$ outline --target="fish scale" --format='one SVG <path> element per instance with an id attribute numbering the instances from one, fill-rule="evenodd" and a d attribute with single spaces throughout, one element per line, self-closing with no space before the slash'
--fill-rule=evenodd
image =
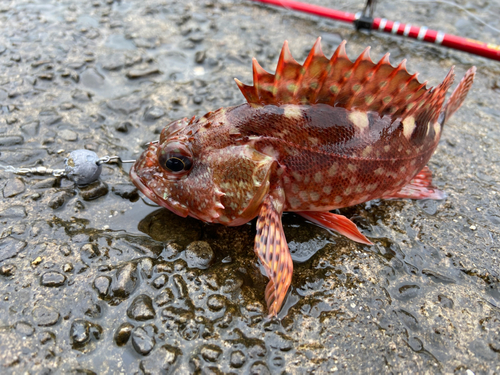
<path id="1" fill-rule="evenodd" d="M 370 60 L 368 47 L 353 63 L 348 59 L 343 41 L 329 60 L 324 56 L 318 39 L 302 65 L 294 60 L 285 41 L 280 55 L 275 74 L 268 73 L 253 59 L 253 86 L 236 82 L 247 102 L 238 106 L 218 109 L 199 118 L 183 119 L 171 123 L 162 131 L 159 142 L 153 142 L 132 167 L 130 174 L 132 180 L 144 194 L 157 203 L 184 217 L 188 215 L 207 222 L 234 226 L 241 225 L 257 217 L 257 231 L 254 250 L 270 280 L 264 294 L 271 315 L 278 315 L 292 280 L 293 264 L 281 222 L 282 212 L 292 211 L 323 227 L 333 230 L 357 242 L 368 245 L 372 244 L 348 218 L 328 211 L 378 199 L 412 198 L 417 199 L 443 199 L 446 194 L 433 187 L 431 173 L 426 165 L 437 147 L 445 122 L 462 104 L 473 82 L 475 67 L 469 70 L 444 106 L 445 96 L 454 79 L 453 67 L 439 86 L 431 89 L 407 72 L 404 59 L 397 67 L 392 67 L 386 54 L 377 64 Z"/>
<path id="2" fill-rule="evenodd" d="M 280 162 L 280 166 L 285 169 L 283 176 L 286 195 L 288 203 L 286 210 L 295 211 L 310 210 L 319 206 L 318 200 L 324 209 L 330 210 L 363 202 L 377 197 L 410 181 L 423 167 L 437 145 L 435 138 L 429 139 L 428 146 L 425 152 L 417 152 L 419 140 L 415 138 L 408 140 L 403 133 L 403 128 L 399 119 L 392 128 L 388 118 L 384 119 L 375 114 L 367 117 L 368 125 L 361 134 L 348 116 L 350 112 L 342 108 L 324 105 L 298 106 L 293 118 L 277 121 L 277 117 L 284 116 L 285 109 L 272 106 L 263 106 L 257 109 L 246 104 L 227 110 L 227 120 L 237 128 L 242 136 L 256 136 L 260 138 L 253 145 L 259 151 L 269 153 L 271 147 Z M 321 178 L 320 183 L 332 187 L 331 194 L 326 194 L 314 177 L 319 173 Z M 290 129 L 286 137 L 269 137 L 270 133 L 281 134 L 281 128 Z M 257 113 L 256 120 L 245 112 Z M 332 165 L 336 166 L 336 172 L 332 173 Z M 382 143 L 387 149 L 377 146 Z M 375 187 L 367 191 L 366 186 Z M 393 132 L 380 132 L 389 129 Z M 403 167 L 406 173 L 400 173 Z"/>

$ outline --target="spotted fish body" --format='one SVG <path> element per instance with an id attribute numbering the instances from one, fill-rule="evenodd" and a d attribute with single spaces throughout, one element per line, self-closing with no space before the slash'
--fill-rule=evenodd
<path id="1" fill-rule="evenodd" d="M 354 63 L 346 57 L 343 41 L 330 60 L 322 54 L 319 38 L 302 66 L 291 57 L 286 41 L 283 47 L 275 75 L 265 72 L 254 59 L 254 86 L 248 86 L 236 81 L 248 103 L 208 113 L 202 117 L 175 121 L 164 129 L 158 142 L 153 142 L 131 169 L 131 179 L 150 199 L 182 216 L 191 216 L 207 222 L 234 226 L 243 224 L 258 216 L 255 250 L 270 279 L 265 295 L 271 315 L 276 315 L 281 307 L 291 282 L 293 265 L 281 223 L 281 216 L 284 211 L 293 211 L 322 226 L 336 231 L 358 242 L 372 244 L 348 218 L 328 212 L 379 198 L 443 199 L 446 195 L 432 186 L 430 172 L 426 164 L 436 149 L 444 123 L 461 105 L 473 82 L 475 67 L 469 70 L 444 106 L 444 97 L 454 78 L 453 68 L 442 83 L 431 90 L 406 71 L 404 62 L 394 69 L 385 55 L 376 65 L 369 57 L 367 48 Z"/>

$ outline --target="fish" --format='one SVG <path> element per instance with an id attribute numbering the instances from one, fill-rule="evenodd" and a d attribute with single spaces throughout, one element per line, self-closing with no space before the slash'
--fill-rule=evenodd
<path id="1" fill-rule="evenodd" d="M 331 211 L 377 199 L 444 199 L 447 195 L 432 184 L 432 175 L 427 164 L 439 143 L 444 124 L 460 107 L 472 85 L 477 68 L 471 66 L 445 104 L 445 96 L 454 79 L 454 66 L 438 86 L 427 88 L 427 82 L 420 83 L 416 74 L 408 73 L 405 59 L 396 67 L 391 65 L 388 53 L 375 64 L 370 58 L 368 46 L 354 62 L 347 57 L 344 40 L 329 59 L 323 54 L 319 37 L 302 65 L 291 56 L 287 40 L 283 44 L 275 74 L 268 73 L 253 59 L 253 86 L 234 80 L 247 102 L 240 105 L 215 110 L 200 117 L 184 118 L 172 122 L 163 129 L 158 140 L 150 143 L 129 171 L 131 179 L 141 192 L 154 202 L 182 217 L 190 216 L 208 223 L 238 226 L 257 218 L 254 250 L 269 280 L 264 293 L 270 317 L 277 316 L 283 305 L 292 281 L 293 263 L 281 221 L 283 212 L 293 212 L 320 226 L 337 232 L 356 242 L 367 245 L 373 244 L 349 218 Z"/>

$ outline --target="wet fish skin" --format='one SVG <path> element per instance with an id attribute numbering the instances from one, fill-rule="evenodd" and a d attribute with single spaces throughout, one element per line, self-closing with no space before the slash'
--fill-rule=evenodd
<path id="1" fill-rule="evenodd" d="M 171 123 L 162 131 L 159 142 L 151 144 L 134 165 L 130 173 L 132 180 L 147 197 L 181 216 L 191 216 L 207 222 L 238 226 L 258 217 L 255 250 L 270 280 L 265 293 L 270 315 L 278 315 L 291 282 L 293 265 L 281 223 L 281 214 L 286 211 L 293 211 L 326 228 L 334 230 L 360 243 L 372 244 L 348 218 L 328 211 L 382 198 L 444 199 L 445 194 L 432 186 L 431 174 L 426 165 L 437 147 L 445 121 L 460 107 L 473 82 L 475 67 L 469 69 L 445 106 L 444 98 L 454 78 L 453 67 L 440 85 L 431 89 L 408 73 L 403 62 L 395 68 L 390 65 L 387 54 L 376 64 L 372 62 L 366 49 L 354 63 L 348 60 L 343 42 L 329 60 L 322 54 L 319 38 L 302 66 L 291 57 L 286 41 L 283 47 L 275 75 L 266 72 L 253 59 L 254 85 L 248 86 L 236 81 L 248 103 L 210 112 L 199 118 L 183 119 Z"/>

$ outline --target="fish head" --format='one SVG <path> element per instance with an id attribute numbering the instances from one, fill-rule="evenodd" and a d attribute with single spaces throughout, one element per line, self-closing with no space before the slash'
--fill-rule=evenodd
<path id="1" fill-rule="evenodd" d="M 191 216 L 206 222 L 219 223 L 232 226 L 244 224 L 256 216 L 261 203 L 269 190 L 269 184 L 274 158 L 256 151 L 251 144 L 231 139 L 227 130 L 231 125 L 223 118 L 217 118 L 217 114 L 196 120 L 183 119 L 173 122 L 163 129 L 159 141 L 150 143 L 148 147 L 134 164 L 130 172 L 131 180 L 149 199 L 182 217 Z"/>

